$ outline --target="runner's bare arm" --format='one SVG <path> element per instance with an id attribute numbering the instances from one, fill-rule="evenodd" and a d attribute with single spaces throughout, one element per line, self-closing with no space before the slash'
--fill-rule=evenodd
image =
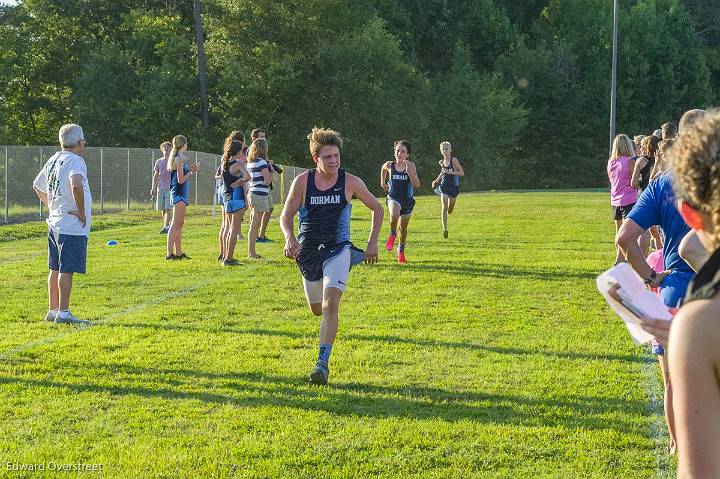
<path id="1" fill-rule="evenodd" d="M 378 248 L 377 243 L 384 216 L 384 209 L 375 197 L 370 193 L 365 184 L 361 179 L 353 175 L 347 174 L 346 179 L 346 189 L 349 189 L 350 196 L 355 196 L 367 207 L 372 211 L 372 218 L 371 231 L 368 240 L 366 250 L 366 263 L 371 264 L 378 261 Z"/>

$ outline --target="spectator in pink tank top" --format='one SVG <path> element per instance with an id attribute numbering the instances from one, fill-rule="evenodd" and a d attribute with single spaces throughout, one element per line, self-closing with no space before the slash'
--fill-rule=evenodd
<path id="1" fill-rule="evenodd" d="M 625 134 L 619 134 L 614 138 L 612 152 L 607 165 L 607 170 L 610 186 L 611 205 L 617 233 L 621 226 L 625 217 L 630 213 L 637 199 L 637 190 L 633 187 L 631 182 L 635 164 L 635 151 L 633 141 Z M 616 247 L 616 255 L 615 264 L 626 261 L 620 249 Z"/>

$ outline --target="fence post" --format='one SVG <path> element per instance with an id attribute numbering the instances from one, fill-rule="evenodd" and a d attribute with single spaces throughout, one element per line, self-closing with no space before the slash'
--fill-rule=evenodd
<path id="1" fill-rule="evenodd" d="M 102 215 L 104 212 L 104 190 L 103 186 L 104 182 L 104 150 L 101 146 L 100 151 L 100 211 Z"/>
<path id="2" fill-rule="evenodd" d="M 151 158 L 151 167 L 150 171 L 152 172 L 150 176 L 150 189 L 152 192 L 153 177 L 155 173 L 154 166 L 155 162 L 154 155 L 154 151 L 151 147 L 151 149 L 149 149 Z M 151 200 L 150 209 L 153 209 L 154 205 L 153 204 L 153 198 L 151 194 L 150 202 Z"/>
<path id="3" fill-rule="evenodd" d="M 196 170 L 195 175 L 195 205 L 199 204 L 198 203 L 198 184 L 199 182 L 198 173 Z M 195 151 L 195 162 L 196 166 L 198 162 L 198 153 L 199 152 Z"/>
<path id="4" fill-rule="evenodd" d="M 217 195 L 218 197 L 217 190 L 217 181 L 215 181 L 215 185 L 213 193 L 212 212 L 213 219 L 216 215 Z M 214 162 L 214 168 L 213 172 L 216 172 L 218 167 L 217 163 L 218 161 L 217 156 L 213 156 Z"/>
<path id="5" fill-rule="evenodd" d="M 128 147 L 127 152 L 127 179 L 126 200 L 127 204 L 126 208 L 129 212 L 130 208 L 130 151 Z"/>
<path id="6" fill-rule="evenodd" d="M 5 150 L 5 223 L 7 224 L 9 221 L 9 212 L 8 197 L 9 199 L 8 190 L 8 175 L 9 175 L 8 171 L 9 167 L 8 152 L 8 148 L 6 145 Z"/>
<path id="7" fill-rule="evenodd" d="M 44 164 L 43 161 L 43 148 L 44 147 L 40 146 L 40 153 L 39 162 L 41 169 Z M 39 203 L 39 206 L 40 214 L 39 214 L 41 221 L 43 217 L 43 204 L 41 200 Z"/>
<path id="8" fill-rule="evenodd" d="M 287 168 L 287 166 L 286 166 L 282 168 L 282 172 L 280 174 L 280 196 L 281 204 L 284 204 L 285 198 L 285 172 Z"/>

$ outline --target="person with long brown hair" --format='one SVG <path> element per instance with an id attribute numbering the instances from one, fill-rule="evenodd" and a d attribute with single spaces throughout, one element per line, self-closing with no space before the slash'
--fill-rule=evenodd
<path id="1" fill-rule="evenodd" d="M 224 248 L 225 256 L 222 261 L 224 266 L 235 266 L 240 263 L 233 257 L 244 212 L 246 207 L 244 184 L 250 180 L 250 176 L 244 164 L 243 142 L 235 139 L 229 145 L 222 158 L 221 166 L 224 188 L 224 212 L 227 217 L 227 226 L 224 240 L 225 244 Z"/>
<path id="2" fill-rule="evenodd" d="M 221 206 L 221 227 L 218 236 L 219 250 L 218 261 L 223 262 L 226 256 L 225 249 L 227 235 L 227 231 L 230 226 L 230 219 L 226 210 L 225 205 L 226 187 L 224 183 L 222 168 L 222 164 L 217 167 L 215 175 L 216 183 L 216 190 L 217 201 Z M 226 138 L 223 145 L 223 155 L 227 152 L 230 146 L 233 141 L 241 141 L 244 145 L 245 138 L 244 133 L 240 130 L 233 130 Z M 245 210 L 243 208 L 240 218 L 240 222 L 242 222 Z M 236 239 L 243 239 L 239 229 L 239 237 Z"/>

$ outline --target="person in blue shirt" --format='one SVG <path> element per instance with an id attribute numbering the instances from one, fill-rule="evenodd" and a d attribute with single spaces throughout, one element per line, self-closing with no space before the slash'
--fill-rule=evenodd
<path id="1" fill-rule="evenodd" d="M 679 307 L 695 272 L 679 254 L 680 243 L 690 230 L 675 206 L 675 198 L 670 174 L 664 173 L 649 184 L 638 199 L 634 207 L 618 232 L 615 241 L 632 267 L 650 288 L 660 288 L 660 296 L 664 304 L 670 308 Z M 664 233 L 664 271 L 656 273 L 647 262 L 638 244 L 638 238 L 653 225 L 658 225 Z M 672 402 L 672 390 L 664 350 L 660 343 L 653 342 L 653 352 L 657 355 L 662 370 L 665 387 L 665 414 L 670 437 L 669 452 L 675 452 L 674 425 Z"/>

